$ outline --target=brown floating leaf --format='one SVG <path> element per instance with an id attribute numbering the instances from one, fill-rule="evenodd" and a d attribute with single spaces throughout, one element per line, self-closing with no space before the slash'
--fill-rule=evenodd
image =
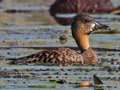
<path id="1" fill-rule="evenodd" d="M 64 35 L 62 35 L 62 37 L 61 35 L 59 39 L 61 44 L 65 44 L 67 41 L 67 37 Z"/>
<path id="2" fill-rule="evenodd" d="M 94 84 L 103 84 L 103 82 L 94 74 L 93 76 Z"/>
<path id="3" fill-rule="evenodd" d="M 79 85 L 84 86 L 89 86 L 91 84 L 88 82 L 82 82 L 80 83 L 79 84 Z"/>
<path id="4" fill-rule="evenodd" d="M 116 11 L 112 11 L 110 14 L 120 15 L 120 10 L 114 10 Z"/>

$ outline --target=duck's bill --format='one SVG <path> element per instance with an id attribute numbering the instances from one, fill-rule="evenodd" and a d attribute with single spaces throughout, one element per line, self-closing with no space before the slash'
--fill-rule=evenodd
<path id="1" fill-rule="evenodd" d="M 93 30 L 103 29 L 110 30 L 112 29 L 110 27 L 99 22 L 95 21 L 95 28 L 94 26 Z"/>

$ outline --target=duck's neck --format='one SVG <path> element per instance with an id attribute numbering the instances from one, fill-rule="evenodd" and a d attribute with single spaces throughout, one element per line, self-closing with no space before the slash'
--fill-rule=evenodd
<path id="1" fill-rule="evenodd" d="M 82 53 L 89 48 L 89 35 L 85 34 L 76 34 L 75 37 L 74 37 L 78 46 L 81 51 L 81 53 Z"/>

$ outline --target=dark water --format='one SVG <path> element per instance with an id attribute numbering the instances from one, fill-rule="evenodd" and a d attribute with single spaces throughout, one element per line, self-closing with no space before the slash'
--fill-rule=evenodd
<path id="1" fill-rule="evenodd" d="M 80 88 L 84 90 L 84 89 L 88 88 L 91 90 L 101 87 L 106 90 L 111 89 L 115 90 L 119 90 L 120 88 L 119 83 L 120 85 L 120 71 L 119 67 L 120 63 L 120 15 L 112 15 L 108 14 L 96 15 L 92 15 L 96 20 L 109 25 L 112 28 L 113 32 L 99 31 L 94 33 L 90 35 L 90 43 L 91 47 L 102 49 L 100 48 L 105 48 L 104 50 L 98 51 L 98 49 L 95 49 L 95 53 L 97 53 L 99 60 L 99 64 L 101 64 L 101 68 L 100 66 L 86 66 L 88 67 L 83 66 L 79 66 L 75 65 L 67 67 L 51 66 L 43 65 L 45 66 L 36 66 L 35 64 L 27 65 L 9 65 L 10 60 L 8 58 L 15 58 L 24 56 L 29 55 L 33 53 L 41 51 L 45 49 L 48 49 L 52 47 L 64 47 L 77 48 L 77 46 L 74 40 L 71 35 L 70 26 L 63 26 L 58 24 L 50 15 L 48 11 L 50 5 L 53 4 L 54 0 L 34 0 L 37 2 L 34 2 L 31 0 L 14 1 L 10 0 L 2 0 L 5 1 L 0 3 L 1 8 L 0 11 L 0 21 L 8 25 L 1 25 L 0 28 L 0 64 L 1 69 L 0 70 L 0 88 L 3 89 L 13 89 L 11 90 L 17 89 L 17 90 L 21 89 L 25 90 L 29 89 L 33 90 L 33 89 L 37 90 L 37 89 L 41 90 L 46 89 L 72 89 L 70 90 L 78 89 Z M 94 87 L 93 76 L 93 74 L 97 74 L 98 78 L 99 76 L 102 81 L 105 84 Z M 66 35 L 67 39 L 67 41 L 64 45 L 59 42 L 59 37 L 62 35 Z M 10 10 L 12 9 L 26 11 L 30 11 L 28 12 L 24 12 L 10 13 L 2 12 L 9 9 Z M 91 87 L 80 87 L 80 85 L 78 84 L 82 82 L 89 82 L 91 85 Z M 115 6 L 116 6 L 120 5 L 120 1 L 118 0 L 112 0 Z M 60 80 L 64 80 L 67 82 L 63 84 L 57 83 L 55 82 Z M 66 15 L 58 15 L 60 18 L 61 16 L 66 17 Z M 71 18 L 74 15 L 70 15 Z"/>

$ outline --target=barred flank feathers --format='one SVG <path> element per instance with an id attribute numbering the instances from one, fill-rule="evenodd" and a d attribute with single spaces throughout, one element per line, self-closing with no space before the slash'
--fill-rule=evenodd
<path id="1" fill-rule="evenodd" d="M 93 59 L 97 57 L 92 57 L 91 58 L 91 54 L 87 52 L 90 52 L 94 54 L 91 48 L 90 48 L 85 52 L 82 54 L 80 54 L 73 50 L 68 48 L 54 48 L 56 49 L 52 49 L 39 52 L 28 56 L 22 57 L 12 61 L 12 62 L 9 63 L 14 64 L 18 64 L 16 63 L 23 64 L 28 64 L 37 62 L 41 61 L 45 63 L 46 63 L 50 62 L 54 64 L 54 63 L 58 63 L 63 66 L 67 66 L 73 64 L 73 63 L 80 64 L 87 64 L 85 65 L 91 64 L 95 64 L 98 62 Z M 90 56 L 90 57 L 86 57 L 86 56 Z M 86 55 L 89 54 L 90 54 L 90 55 Z M 84 57 L 86 58 L 83 58 Z"/>
<path id="2" fill-rule="evenodd" d="M 19 63 L 24 64 L 35 63 L 33 62 L 43 61 L 45 63 L 50 62 L 55 63 L 59 62 L 72 61 L 76 61 L 76 59 L 72 57 L 75 57 L 73 56 L 77 55 L 79 56 L 80 54 L 78 55 L 79 54 L 73 50 L 72 50 L 68 48 L 54 48 L 56 49 L 52 49 L 39 52 L 28 56 L 22 57 L 12 61 L 11 63 L 14 64 Z M 77 59 L 79 60 L 80 60 L 82 59 Z"/>

